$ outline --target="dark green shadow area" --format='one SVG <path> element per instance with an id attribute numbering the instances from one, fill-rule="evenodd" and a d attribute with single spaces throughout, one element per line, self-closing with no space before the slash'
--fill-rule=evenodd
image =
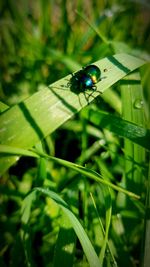
<path id="1" fill-rule="evenodd" d="M 41 129 L 38 125 L 35 120 L 32 116 L 30 112 L 26 106 L 23 102 L 22 102 L 18 104 L 19 107 L 24 116 L 29 123 L 36 133 L 39 139 L 43 139 L 45 137 L 44 134 Z"/>
<path id="2" fill-rule="evenodd" d="M 49 87 L 48 87 L 55 96 L 61 101 L 64 106 L 65 106 L 70 110 L 71 110 L 72 113 L 77 113 L 78 110 L 71 105 L 62 97 L 57 93 L 56 92 L 50 85 Z"/>
<path id="3" fill-rule="evenodd" d="M 74 248 L 76 241 L 76 235 L 73 228 L 67 228 L 61 227 L 59 231 L 58 237 L 57 240 L 57 244 L 55 248 L 54 261 L 54 266 L 56 267 L 60 267 L 60 262 L 61 264 L 61 266 L 73 266 L 74 252 Z M 65 248 L 69 248 L 69 251 L 65 250 Z"/>
<path id="4" fill-rule="evenodd" d="M 124 80 L 126 79 L 122 79 L 121 81 L 120 79 L 120 85 L 140 85 L 141 83 L 141 81 L 140 80 L 128 79 Z"/>
<path id="5" fill-rule="evenodd" d="M 127 74 L 132 70 L 128 68 L 119 61 L 113 56 L 109 56 L 111 57 L 107 57 L 107 58 L 112 64 L 116 66 L 125 73 Z"/>

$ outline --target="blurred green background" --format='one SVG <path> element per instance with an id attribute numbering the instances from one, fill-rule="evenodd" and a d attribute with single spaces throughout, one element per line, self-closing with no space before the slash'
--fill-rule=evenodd
<path id="1" fill-rule="evenodd" d="M 83 66 L 113 53 L 128 52 L 141 56 L 146 57 L 150 49 L 150 38 L 149 34 L 150 30 L 149 11 L 150 7 L 148 1 L 73 1 L 47 1 L 49 0 L 28 1 L 20 0 L 18 2 L 12 0 L 8 1 L 1 1 L 0 6 L 0 48 L 1 58 L 0 62 L 1 72 L 1 100 L 10 105 L 14 104 L 27 97 L 36 91 L 71 72 L 76 70 L 79 66 Z M 100 34 L 99 36 L 77 13 L 76 10 L 82 13 L 90 23 L 96 26 Z"/>
<path id="2" fill-rule="evenodd" d="M 150 57 L 150 6 L 149 1 L 97 0 L 56 0 L 25 0 L 6 0 L 0 2 L 0 91 L 1 101 L 9 106 L 15 105 L 46 86 L 83 66 L 110 55 L 117 53 L 128 53 L 149 61 Z M 61 219 L 61 214 L 55 203 L 48 199 L 41 198 L 34 202 L 28 225 L 29 240 L 28 244 L 22 242 L 22 231 L 25 231 L 21 219 L 21 210 L 24 197 L 34 186 L 48 186 L 63 195 L 83 223 L 94 245 L 96 252 L 99 253 L 102 243 L 101 234 L 91 200 L 88 193 L 93 192 L 103 223 L 105 224 L 106 199 L 103 189 L 93 182 L 87 181 L 82 176 L 54 163 L 36 160 L 31 158 L 23 157 L 1 177 L 0 201 L 1 205 L 0 210 L 1 214 L 0 227 L 0 266 L 57 266 L 56 259 L 53 261 Z M 148 155 L 137 147 L 137 154 L 144 155 L 139 162 L 137 158 L 126 159 L 126 147 L 122 139 L 105 129 L 100 129 L 94 126 L 83 118 L 80 113 L 43 141 L 45 150 L 50 155 L 59 157 L 82 165 L 106 175 L 110 181 L 124 186 L 124 173 L 129 170 L 125 164 L 130 160 L 136 164 L 132 167 L 132 171 L 138 178 L 126 189 L 136 192 L 140 187 L 142 200 L 138 207 L 131 201 L 127 201 L 116 192 L 112 192 L 112 219 L 109 238 L 112 250 L 118 265 L 111 264 L 110 256 L 107 250 L 104 266 L 135 267 L 141 267 L 140 258 L 142 251 L 142 241 L 144 225 L 144 212 L 143 205 L 145 204 L 146 190 L 145 180 L 148 172 Z M 112 93 L 116 100 L 116 104 L 111 97 L 104 94 L 92 103 L 92 107 L 119 115 L 122 113 L 122 98 L 118 84 L 113 87 Z M 150 81 L 150 64 L 140 68 L 144 99 L 144 109 L 145 119 L 143 124 L 148 128 L 150 95 L 149 85 Z M 79 243 L 77 241 L 75 256 L 72 252 L 74 265 L 69 264 L 64 267 L 73 266 L 77 267 L 88 266 Z"/>

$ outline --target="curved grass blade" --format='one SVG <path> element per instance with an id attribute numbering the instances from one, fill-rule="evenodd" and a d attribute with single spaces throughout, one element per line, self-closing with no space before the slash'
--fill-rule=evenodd
<path id="1" fill-rule="evenodd" d="M 3 152 L 2 154 L 6 155 L 9 154 L 7 153 L 11 154 L 11 149 L 14 156 L 14 150 L 16 150 L 16 154 L 19 155 L 23 155 L 27 156 L 27 155 L 35 157 L 43 157 L 46 159 L 50 160 L 68 168 L 70 168 L 78 172 L 95 181 L 103 184 L 109 186 L 115 190 L 116 190 L 125 194 L 133 198 L 138 199 L 141 197 L 132 192 L 128 191 L 123 188 L 116 185 L 110 182 L 105 179 L 103 179 L 101 175 L 91 170 L 77 164 L 58 158 L 50 156 L 37 150 L 33 149 L 30 151 L 22 149 L 16 148 L 16 149 L 12 147 L 4 146 L 1 145 L 0 148 Z M 7 151 L 8 148 L 8 152 Z"/>
<path id="2" fill-rule="evenodd" d="M 0 118 L 0 126 L 1 124 L 0 136 L 1 144 L 28 149 L 30 148 L 55 130 L 61 125 L 93 100 L 97 96 L 101 93 L 135 69 L 146 63 L 146 62 L 127 54 L 118 54 L 113 56 L 107 57 L 94 63 L 96 65 L 100 68 L 103 79 L 97 83 L 97 90 L 93 91 L 79 92 L 74 91 L 74 89 L 68 87 L 68 82 L 71 78 L 71 74 L 62 79 L 52 84 L 48 87 L 34 94 L 23 102 L 10 108 L 3 113 Z M 0 172 L 2 173 L 8 169 L 17 159 L 13 157 L 6 157 L 0 159 Z"/>
<path id="3" fill-rule="evenodd" d="M 86 233 L 82 226 L 76 217 L 69 208 L 69 207 L 67 204 L 59 195 L 48 189 L 40 188 L 36 188 L 33 190 L 38 191 L 46 196 L 47 196 L 54 200 L 61 208 L 65 214 L 69 219 L 75 232 L 79 239 L 85 254 L 90 266 L 91 267 L 101 267 L 100 261 Z"/>

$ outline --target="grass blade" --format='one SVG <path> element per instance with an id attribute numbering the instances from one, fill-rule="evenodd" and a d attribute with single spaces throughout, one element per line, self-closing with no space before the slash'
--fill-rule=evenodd
<path id="1" fill-rule="evenodd" d="M 103 128 L 106 128 L 118 135 L 122 137 L 124 137 L 145 148 L 149 150 L 150 150 L 150 141 L 149 143 L 150 137 L 150 130 L 140 126 L 141 125 L 138 125 L 129 121 L 121 119 L 120 117 L 115 116 L 111 114 L 105 113 L 101 111 L 93 110 L 87 108 L 82 113 L 85 118 L 89 120 L 96 125 Z"/>
<path id="2" fill-rule="evenodd" d="M 78 220 L 73 213 L 72 213 L 67 204 L 64 200 L 61 199 L 59 195 L 53 192 L 48 189 L 39 188 L 35 188 L 36 191 L 38 191 L 46 196 L 50 197 L 51 198 L 58 204 L 69 219 L 79 239 L 85 254 L 89 263 L 90 267 L 101 267 L 98 257 L 87 235 L 82 226 Z"/>
<path id="3" fill-rule="evenodd" d="M 14 147 L 9 147 L 9 154 L 12 149 L 12 154 L 14 154 L 14 151 L 15 149 L 18 155 L 23 155 L 27 156 L 27 155 L 35 157 L 40 157 L 40 156 L 57 163 L 61 165 L 76 171 L 86 176 L 86 177 L 95 181 L 111 187 L 112 188 L 129 196 L 130 197 L 137 199 L 138 199 L 141 197 L 136 194 L 116 185 L 102 178 L 102 176 L 98 173 L 79 165 L 59 158 L 53 157 L 41 152 L 34 149 L 31 150 L 33 151 L 28 151 L 23 149 L 19 149 L 19 148 L 14 149 Z M 3 150 L 3 154 L 6 154 L 7 156 L 7 146 L 0 146 L 0 149 Z"/>
<path id="4" fill-rule="evenodd" d="M 35 266 L 33 259 L 32 250 L 32 244 L 30 232 L 29 220 L 31 213 L 31 209 L 32 203 L 35 199 L 36 196 L 35 191 L 34 191 L 25 197 L 25 198 L 23 202 L 21 213 L 22 215 L 21 219 L 22 225 L 23 226 L 21 232 L 21 237 L 24 248 L 25 255 L 26 261 L 26 263 L 28 267 Z"/>
<path id="5" fill-rule="evenodd" d="M 3 113 L 0 118 L 0 123 L 1 127 L 0 136 L 1 144 L 3 144 L 27 149 L 32 147 L 42 139 L 51 133 L 81 109 L 92 101 L 94 97 L 98 96 L 99 92 L 103 92 L 112 85 L 135 69 L 145 64 L 145 61 L 126 54 L 119 54 L 105 58 L 94 63 L 101 69 L 103 79 L 97 84 L 97 91 L 92 92 L 92 94 L 87 91 L 88 97 L 88 102 L 84 92 L 79 93 L 71 91 L 68 85 L 68 80 L 72 77 L 69 75 L 48 87 L 34 94 L 23 102 L 10 108 Z M 8 169 L 16 160 L 14 156 L 10 157 L 1 158 L 0 163 L 0 172 L 2 173 Z M 106 68 L 108 72 L 105 72 Z"/>

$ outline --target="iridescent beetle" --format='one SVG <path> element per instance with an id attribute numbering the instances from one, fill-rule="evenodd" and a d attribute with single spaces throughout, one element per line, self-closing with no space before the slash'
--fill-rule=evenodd
<path id="1" fill-rule="evenodd" d="M 96 83 L 100 80 L 101 72 L 99 68 L 95 65 L 91 65 L 87 66 L 81 70 L 72 75 L 72 76 L 69 83 L 73 89 L 73 90 L 82 91 L 82 92 L 88 89 L 95 90 L 96 90 Z"/>

